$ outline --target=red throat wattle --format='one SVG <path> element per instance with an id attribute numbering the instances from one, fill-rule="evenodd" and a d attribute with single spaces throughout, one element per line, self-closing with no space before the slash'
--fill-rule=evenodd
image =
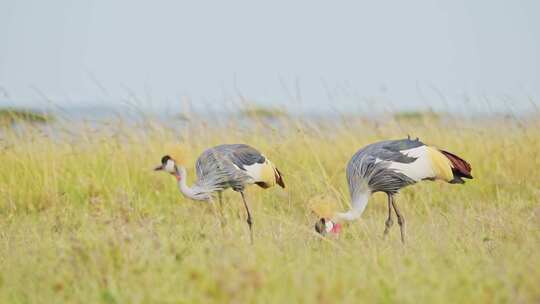
<path id="1" fill-rule="evenodd" d="M 330 232 L 337 235 L 338 234 L 341 232 L 342 228 L 341 224 L 339 223 L 335 223 L 332 228 Z"/>

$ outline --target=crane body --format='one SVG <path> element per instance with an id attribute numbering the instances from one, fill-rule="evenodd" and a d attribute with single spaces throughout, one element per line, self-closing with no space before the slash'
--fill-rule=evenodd
<path id="1" fill-rule="evenodd" d="M 175 176 L 177 180 L 180 191 L 187 197 L 194 200 L 203 201 L 209 201 L 214 193 L 217 193 L 221 204 L 221 192 L 229 188 L 241 194 L 247 213 L 247 222 L 249 226 L 251 239 L 253 242 L 252 229 L 252 219 L 250 210 L 245 198 L 244 190 L 247 185 L 254 184 L 266 189 L 277 184 L 283 188 L 285 187 L 281 173 L 273 163 L 257 150 L 245 144 L 224 144 L 207 149 L 198 158 L 195 166 L 197 179 L 190 188 L 187 184 L 187 172 L 185 168 L 176 163 L 174 159 L 167 155 L 163 157 L 159 166 L 154 169 L 157 171 L 163 170 Z"/>
<path id="2" fill-rule="evenodd" d="M 351 200 L 351 209 L 347 212 L 337 212 L 330 218 L 321 218 L 316 224 L 316 230 L 320 233 L 330 232 L 335 224 L 358 219 L 366 208 L 369 198 L 373 193 L 380 192 L 386 193 L 388 197 L 388 217 L 385 223 L 384 235 L 386 235 L 393 223 L 392 216 L 392 207 L 396 214 L 400 228 L 402 241 L 405 242 L 405 221 L 393 197 L 403 188 L 423 180 L 441 180 L 453 184 L 464 184 L 463 178 L 472 179 L 471 167 L 466 161 L 451 153 L 423 143 L 418 139 L 414 140 L 408 139 L 383 141 L 371 144 L 361 149 L 354 154 L 348 164 L 346 172 Z"/>

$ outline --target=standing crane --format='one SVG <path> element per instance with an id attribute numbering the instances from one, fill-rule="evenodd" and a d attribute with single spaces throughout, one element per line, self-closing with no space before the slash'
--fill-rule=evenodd
<path id="1" fill-rule="evenodd" d="M 422 143 L 419 139 L 414 140 L 408 139 L 383 141 L 371 144 L 361 149 L 354 154 L 348 164 L 346 172 L 352 204 L 352 208 L 348 212 L 340 213 L 334 213 L 328 218 L 322 217 L 315 225 L 316 231 L 323 234 L 339 231 L 341 222 L 356 220 L 360 217 L 367 205 L 369 197 L 376 192 L 383 192 L 387 194 L 388 200 L 388 216 L 385 224 L 384 237 L 388 234 L 389 230 L 393 224 L 392 213 L 392 207 L 396 214 L 398 223 L 400 227 L 401 241 L 405 243 L 405 220 L 398 207 L 394 197 L 400 189 L 413 184 L 422 180 L 441 180 L 453 184 L 461 184 L 465 182 L 462 178 L 472 179 L 471 166 L 466 161 L 452 153 Z"/>
<path id="2" fill-rule="evenodd" d="M 185 197 L 195 200 L 202 201 L 209 201 L 213 193 L 217 192 L 220 204 L 222 203 L 222 197 L 221 192 L 227 188 L 231 188 L 235 191 L 240 193 L 247 213 L 247 222 L 250 232 L 250 239 L 253 243 L 253 233 L 252 228 L 253 222 L 250 210 L 245 198 L 244 192 L 246 185 L 255 184 L 265 189 L 273 186 L 277 184 L 283 188 L 285 188 L 282 176 L 280 172 L 273 163 L 257 150 L 245 144 L 225 144 L 210 148 L 203 152 L 196 161 L 196 171 L 197 179 L 191 187 L 186 185 L 187 173 L 185 168 L 177 164 L 175 160 L 168 155 L 163 156 L 161 160 L 161 164 L 154 169 L 156 171 L 166 171 L 176 177 L 179 189 Z"/>

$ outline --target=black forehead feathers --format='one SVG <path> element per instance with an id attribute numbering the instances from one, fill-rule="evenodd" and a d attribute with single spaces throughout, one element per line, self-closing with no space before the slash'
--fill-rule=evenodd
<path id="1" fill-rule="evenodd" d="M 168 155 L 166 155 L 162 157 L 161 162 L 162 164 L 166 164 L 167 161 L 171 159 L 172 158 Z"/>
<path id="2" fill-rule="evenodd" d="M 321 220 L 317 221 L 315 225 L 315 230 L 319 233 L 321 234 L 324 233 L 324 223 L 322 222 L 322 218 Z"/>
<path id="3" fill-rule="evenodd" d="M 323 234 L 327 231 L 325 231 L 325 226 L 326 222 L 325 218 L 321 218 L 321 219 L 317 221 L 315 225 L 315 229 L 318 233 Z"/>

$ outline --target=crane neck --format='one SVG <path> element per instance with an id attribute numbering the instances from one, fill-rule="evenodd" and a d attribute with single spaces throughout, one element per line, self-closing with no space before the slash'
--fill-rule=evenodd
<path id="1" fill-rule="evenodd" d="M 355 193 L 352 198 L 352 207 L 349 211 L 342 213 L 336 213 L 332 219 L 336 223 L 348 221 L 353 221 L 357 219 L 361 216 L 365 209 L 367 205 L 369 198 L 371 194 L 370 192 L 364 192 L 360 193 Z"/>
<path id="2" fill-rule="evenodd" d="M 175 178 L 176 176 L 178 186 L 181 193 L 186 197 L 195 200 L 209 200 L 210 196 L 207 192 L 203 191 L 196 186 L 190 188 L 187 184 L 187 172 L 185 168 L 179 165 L 176 169 Z"/>

